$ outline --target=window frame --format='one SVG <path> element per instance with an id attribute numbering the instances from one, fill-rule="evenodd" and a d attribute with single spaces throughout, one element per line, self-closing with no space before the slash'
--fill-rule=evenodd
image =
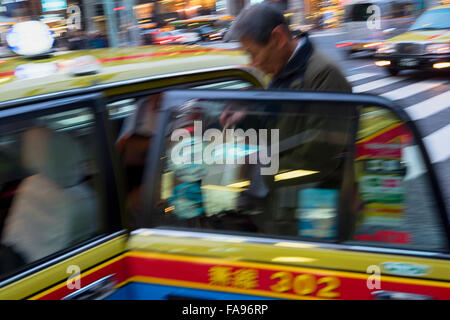
<path id="1" fill-rule="evenodd" d="M 94 118 L 95 128 L 95 135 L 98 140 L 99 148 L 97 155 L 99 169 L 105 194 L 105 203 L 102 223 L 104 228 L 101 234 L 59 251 L 55 253 L 21 267 L 11 273 L 0 275 L 0 288 L 10 283 L 24 278 L 35 272 L 45 269 L 52 265 L 59 263 L 79 253 L 82 248 L 91 248 L 93 243 L 102 243 L 110 240 L 112 234 L 123 231 L 119 193 L 116 186 L 116 179 L 111 161 L 109 157 L 111 153 L 110 146 L 107 141 L 107 135 L 103 118 L 105 113 L 103 98 L 101 94 L 90 94 L 75 97 L 39 102 L 18 106 L 5 107 L 0 110 L 0 125 L 6 122 L 29 120 L 41 116 L 49 115 L 71 110 L 83 108 L 90 109 Z"/>
<path id="2" fill-rule="evenodd" d="M 259 101 L 288 101 L 328 103 L 347 103 L 355 105 L 355 109 L 357 113 L 357 105 L 377 106 L 388 110 L 397 116 L 411 131 L 422 155 L 424 164 L 427 170 L 428 180 L 431 189 L 439 220 L 443 227 L 446 239 L 447 251 L 440 252 L 402 248 L 390 248 L 374 245 L 372 250 L 372 246 L 349 244 L 342 242 L 343 231 L 340 211 L 338 220 L 338 239 L 332 243 L 352 249 L 357 248 L 371 251 L 374 249 L 383 251 L 391 249 L 395 251 L 414 252 L 423 252 L 426 257 L 431 252 L 441 254 L 450 253 L 450 236 L 449 219 L 437 177 L 427 152 L 419 130 L 405 111 L 393 102 L 385 98 L 369 94 L 356 94 L 321 92 L 282 90 L 275 91 L 265 90 L 251 90 L 247 91 L 227 90 L 171 90 L 166 92 L 162 102 L 162 111 L 157 121 L 159 128 L 157 128 L 151 153 L 147 160 L 144 176 L 144 190 L 147 195 L 141 208 L 140 216 L 144 227 L 155 228 L 152 224 L 151 217 L 156 189 L 160 163 L 160 158 L 163 154 L 165 141 L 164 136 L 171 111 L 175 106 L 172 101 L 176 101 L 192 99 L 212 99 L 219 100 L 227 99 Z M 247 237 L 253 237 L 277 239 L 286 239 L 286 237 L 270 235 L 237 233 L 233 231 L 235 235 L 240 234 Z M 174 229 L 187 231 L 211 233 L 211 231 L 191 228 L 161 227 L 155 226 L 159 229 Z M 331 242 L 316 239 L 305 240 L 321 246 Z M 352 130 L 353 139 L 352 153 L 356 145 L 356 134 L 358 129 L 357 126 Z M 303 239 L 294 239 L 290 236 L 288 240 L 304 242 Z M 224 231 L 216 233 L 227 234 L 232 232 Z"/>
<path id="3" fill-rule="evenodd" d="M 197 74 L 187 74 L 181 77 L 179 82 L 177 77 L 165 79 L 166 83 L 159 85 L 157 80 L 141 82 L 135 86 L 134 85 L 129 88 L 125 87 L 125 88 L 118 87 L 111 90 L 110 94 L 106 91 L 105 103 L 107 104 L 121 100 L 137 98 L 171 90 L 194 90 L 193 86 L 198 86 L 212 84 L 220 82 L 241 80 L 247 82 L 256 88 L 262 88 L 262 85 L 249 73 L 238 70 L 242 72 L 228 74 L 224 74 L 213 72 L 209 72 Z M 231 89 L 219 89 L 222 90 L 233 90 Z M 172 79 L 174 83 L 170 83 Z M 194 89 L 200 91 L 201 89 Z M 123 91 L 128 91 L 124 93 Z"/>

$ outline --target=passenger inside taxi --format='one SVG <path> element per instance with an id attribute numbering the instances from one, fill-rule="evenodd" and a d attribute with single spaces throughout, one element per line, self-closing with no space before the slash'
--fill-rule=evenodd
<path id="1" fill-rule="evenodd" d="M 99 204 L 91 187 L 83 181 L 85 175 L 84 164 L 86 160 L 81 145 L 66 133 L 55 131 L 45 127 L 35 127 L 25 131 L 22 135 L 22 160 L 24 168 L 32 174 L 23 180 L 16 191 L 3 229 L 2 243 L 10 247 L 16 252 L 22 256 L 25 262 L 32 262 L 66 248 L 95 234 L 99 228 L 99 218 L 97 214 Z"/>
<path id="2" fill-rule="evenodd" d="M 136 107 L 130 115 L 124 119 L 121 119 L 121 124 L 118 130 L 118 136 L 116 140 L 116 147 L 121 158 L 121 162 L 125 171 L 126 181 L 126 210 L 128 214 L 129 222 L 132 226 L 136 225 L 140 202 L 140 195 L 145 165 L 145 163 L 153 134 L 156 129 L 156 121 L 161 94 L 158 93 L 140 98 L 136 102 Z"/>

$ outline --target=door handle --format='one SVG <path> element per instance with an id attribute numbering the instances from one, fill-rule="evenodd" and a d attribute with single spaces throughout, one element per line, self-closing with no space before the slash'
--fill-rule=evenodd
<path id="1" fill-rule="evenodd" d="M 371 293 L 373 297 L 374 296 L 375 300 L 433 300 L 434 298 L 430 296 L 425 295 L 406 293 L 402 292 L 386 291 L 382 290 L 380 291 L 375 291 Z"/>
<path id="2" fill-rule="evenodd" d="M 92 283 L 66 296 L 61 299 L 64 300 L 101 300 L 112 294 L 116 290 L 115 288 L 116 282 L 113 278 L 116 274 L 111 274 Z"/>

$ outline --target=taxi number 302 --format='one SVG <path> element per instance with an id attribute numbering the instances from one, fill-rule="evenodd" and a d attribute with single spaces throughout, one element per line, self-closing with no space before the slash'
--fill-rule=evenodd
<path id="1" fill-rule="evenodd" d="M 295 276 L 291 273 L 287 272 L 278 272 L 271 275 L 271 280 L 278 280 L 275 284 L 270 287 L 270 290 L 281 293 L 293 290 L 297 294 L 303 296 L 315 294 L 314 295 L 321 298 L 330 299 L 338 298 L 341 293 L 334 291 L 339 288 L 341 283 L 339 279 L 334 277 L 322 277 L 317 279 L 314 275 L 308 274 L 303 274 Z M 318 291 L 318 286 L 324 284 L 326 285 Z"/>

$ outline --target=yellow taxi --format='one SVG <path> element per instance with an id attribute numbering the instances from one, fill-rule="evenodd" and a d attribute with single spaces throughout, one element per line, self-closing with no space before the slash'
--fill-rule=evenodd
<path id="1" fill-rule="evenodd" d="M 447 4 L 430 9 L 417 18 L 415 22 L 408 31 L 390 39 L 378 48 L 376 56 L 377 60 L 376 65 L 386 68 L 391 75 L 396 75 L 399 71 L 407 69 L 434 70 L 449 70 L 450 66 L 450 5 Z"/>
<path id="2" fill-rule="evenodd" d="M 449 225 L 447 211 L 436 176 L 421 138 L 414 124 L 404 112 L 387 99 L 369 95 L 261 90 L 266 80 L 246 65 L 248 60 L 240 51 L 215 49 L 196 46 L 147 46 L 136 48 L 104 49 L 51 54 L 39 57 L 5 59 L 0 65 L 0 223 L 0 299 L 58 300 L 63 299 L 358 299 L 450 299 Z M 231 141 L 220 120 L 225 113 L 238 116 L 241 121 L 231 129 Z"/>

